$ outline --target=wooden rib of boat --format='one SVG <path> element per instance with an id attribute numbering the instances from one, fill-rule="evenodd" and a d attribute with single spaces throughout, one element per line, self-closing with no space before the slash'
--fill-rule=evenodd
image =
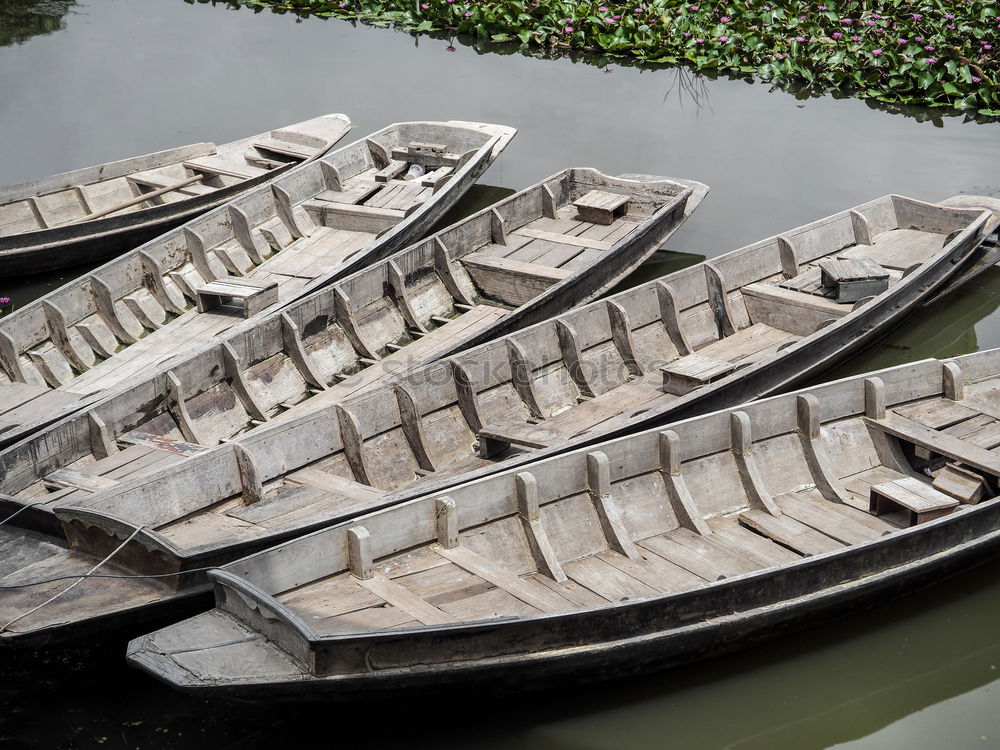
<path id="1" fill-rule="evenodd" d="M 403 373 L 393 384 L 378 385 L 304 415 L 263 426 L 209 450 L 188 444 L 174 416 L 159 434 L 97 462 L 90 455 L 53 473 L 35 459 L 76 438 L 54 434 L 51 446 L 28 442 L 1 455 L 6 509 L 24 511 L 1 531 L 7 538 L 11 571 L 0 585 L 86 571 L 134 533 L 138 535 L 113 562 L 140 574 L 181 574 L 167 579 L 133 580 L 112 590 L 93 580 L 0 633 L 0 641 L 25 642 L 86 629 L 122 614 L 206 590 L 202 567 L 216 565 L 317 528 L 553 454 L 695 411 L 739 404 L 817 372 L 879 335 L 960 270 L 995 219 L 990 213 L 948 208 L 891 195 L 579 308 L 507 336 Z M 886 290 L 865 301 L 841 303 L 817 294 L 818 262 L 839 257 L 875 258 L 886 273 Z M 0 620 L 23 613 L 55 586 L 0 592 Z M 105 441 L 100 421 L 75 426 L 85 440 Z M 72 498 L 50 503 L 45 494 L 59 487 L 76 488 Z M 53 513 L 70 548 L 50 528 Z M 171 462 L 133 479 L 148 463 Z"/>
<path id="2" fill-rule="evenodd" d="M 244 320 L 271 312 L 316 289 L 398 251 L 430 229 L 506 147 L 517 131 L 505 126 L 459 122 L 398 123 L 330 153 L 193 220 L 71 282 L 0 320 L 0 445 L 6 444 L 129 383 L 155 372 L 161 364 L 181 353 L 194 352 Z M 418 180 L 401 179 L 412 165 L 428 170 Z"/>
<path id="3" fill-rule="evenodd" d="M 322 156 L 351 129 L 350 120 L 343 114 L 331 114 L 217 146 L 212 143 L 198 143 L 51 176 L 40 180 L 0 188 L 0 272 L 10 276 L 40 273 L 96 261 L 126 251 L 207 210 L 226 203 L 241 192 L 269 180 L 295 166 Z"/>
<path id="4" fill-rule="evenodd" d="M 0 453 L 0 489 L 27 502 L 45 501 L 21 522 L 42 516 L 35 526 L 58 534 L 51 506 L 88 495 L 88 475 L 99 484 L 148 472 L 263 425 L 291 419 L 340 401 L 395 374 L 591 300 L 613 288 L 679 228 L 707 193 L 706 185 L 663 178 L 636 180 L 609 177 L 589 168 L 562 171 L 378 263 L 267 316 L 238 326 L 212 345 L 38 433 Z M 607 224 L 584 220 L 573 203 L 594 191 L 628 198 L 628 212 Z M 127 455 L 157 454 L 161 461 L 122 461 L 119 442 Z M 167 451 L 168 441 L 184 441 L 185 450 Z"/>
<path id="5" fill-rule="evenodd" d="M 549 459 L 430 495 L 292 541 L 212 571 L 217 608 L 131 642 L 129 662 L 183 690 L 251 699 L 353 698 L 380 691 L 477 685 L 493 690 L 521 690 L 624 676 L 721 654 L 871 605 L 990 559 L 1000 553 L 1000 503 L 995 499 L 1000 472 L 1000 350 L 943 361 L 930 360 L 756 402 Z M 91 520 L 80 511 L 81 530 Z"/>

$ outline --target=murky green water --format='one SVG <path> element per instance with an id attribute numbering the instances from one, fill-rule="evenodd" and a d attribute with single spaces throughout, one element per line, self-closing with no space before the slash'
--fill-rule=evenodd
<path id="1" fill-rule="evenodd" d="M 0 18 L 0 69 L 0 183 L 9 184 L 99 162 L 205 139 L 221 142 L 325 112 L 346 111 L 363 134 L 397 120 L 451 118 L 509 123 L 521 128 L 518 137 L 469 201 L 467 210 L 568 166 L 595 166 L 606 171 L 659 173 L 702 180 L 713 188 L 707 200 L 664 253 L 642 268 L 637 277 L 650 278 L 892 191 L 932 201 L 960 192 L 999 195 L 1000 127 L 946 118 L 935 124 L 875 110 L 862 102 L 827 98 L 801 101 L 758 84 L 700 78 L 670 70 L 647 71 L 484 53 L 469 46 L 383 30 L 170 0 L 86 0 L 46 3 L 46 19 L 25 19 L 26 0 L 5 0 Z M 729 658 L 634 680 L 503 700 L 427 696 L 417 704 L 254 710 L 210 705 L 174 693 L 123 666 L 124 637 L 105 638 L 79 648 L 0 655 L 0 745 L 5 747 L 252 748 L 262 747 L 608 748 L 848 748 L 852 750 L 1000 748 L 1000 718 L 996 697 L 1000 650 L 1000 564 L 994 564 L 877 610 Z M 917 314 L 878 344 L 829 374 L 837 377 L 932 356 L 948 356 L 1000 345 L 1000 268 Z M 62 279 L 0 280 L 0 294 L 22 303 L 61 283 Z"/>

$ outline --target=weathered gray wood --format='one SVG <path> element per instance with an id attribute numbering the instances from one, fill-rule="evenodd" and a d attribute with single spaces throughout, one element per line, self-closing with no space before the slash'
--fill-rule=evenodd
<path id="1" fill-rule="evenodd" d="M 70 339 L 65 315 L 54 301 L 48 300 L 42 300 L 41 304 L 44 311 L 49 332 L 53 342 L 72 367 L 80 372 L 84 372 L 90 369 L 90 363 L 84 360 L 80 353 L 76 351 L 73 343 Z"/>
<path id="2" fill-rule="evenodd" d="M 333 290 L 335 316 L 338 323 L 351 344 L 362 356 L 374 361 L 378 359 L 377 353 L 372 350 L 361 336 L 354 311 L 350 299 L 339 284 Z"/>
<path id="3" fill-rule="evenodd" d="M 339 170 L 336 165 L 325 160 L 321 160 L 319 163 L 326 186 L 331 190 L 342 192 L 344 189 L 344 180 L 341 175 Z"/>
<path id="4" fill-rule="evenodd" d="M 190 442 L 201 445 L 207 445 L 206 441 L 200 438 L 196 431 L 187 409 L 185 401 L 183 385 L 177 376 L 173 371 L 169 371 L 165 374 L 166 396 L 166 406 L 185 439 Z"/>
<path id="5" fill-rule="evenodd" d="M 185 225 L 182 229 L 187 249 L 191 259 L 192 264 L 198 273 L 207 282 L 211 281 L 219 277 L 211 267 L 207 254 L 206 241 L 197 231 Z"/>
<path id="6" fill-rule="evenodd" d="M 465 292 L 457 280 L 451 265 L 452 261 L 450 252 L 440 237 L 436 237 L 432 240 L 434 248 L 434 266 L 438 276 L 453 299 L 460 304 L 472 307 L 475 303 Z"/>
<path id="7" fill-rule="evenodd" d="M 421 415 L 412 392 L 402 382 L 395 382 L 392 386 L 398 405 L 403 433 L 420 468 L 425 471 L 434 472 L 436 467 L 427 448 L 428 442 L 425 433 Z"/>
<path id="8" fill-rule="evenodd" d="M 343 448 L 355 480 L 364 484 L 372 484 L 365 454 L 362 435 L 356 419 L 352 413 L 342 406 L 336 404 L 334 408 L 340 429 Z"/>
<path id="9" fill-rule="evenodd" d="M 658 433 L 659 470 L 662 480 L 669 494 L 674 511 L 682 525 L 704 535 L 712 533 L 710 528 L 699 511 L 689 490 L 681 470 L 680 447 L 680 437 L 675 431 L 668 430 Z"/>
<path id="10" fill-rule="evenodd" d="M 94 410 L 87 413 L 87 418 L 89 430 L 89 438 L 91 453 L 98 459 L 106 458 L 114 453 L 118 452 L 118 448 L 110 433 L 104 421 Z"/>
<path id="11" fill-rule="evenodd" d="M 942 363 L 943 393 L 944 397 L 953 401 L 960 401 L 965 397 L 964 377 L 961 367 L 957 362 L 951 361 Z"/>
<path id="12" fill-rule="evenodd" d="M 298 239 L 309 236 L 312 232 L 312 228 L 307 224 L 308 218 L 302 208 L 297 211 L 287 190 L 276 183 L 271 186 L 278 215 L 289 231 L 294 239 Z"/>
<path id="13" fill-rule="evenodd" d="M 576 333 L 572 326 L 563 319 L 555 319 L 555 327 L 563 360 L 570 375 L 583 397 L 593 397 L 594 393 L 591 387 L 587 382 L 586 375 L 581 363 L 581 354 Z"/>
<path id="14" fill-rule="evenodd" d="M 632 335 L 632 331 L 627 312 L 621 304 L 614 300 L 606 300 L 605 305 L 608 315 L 613 344 L 632 376 L 640 377 L 644 374 L 642 365 L 636 355 L 636 347 Z"/>
<path id="15" fill-rule="evenodd" d="M 387 266 L 388 281 L 397 305 L 410 327 L 420 334 L 426 334 L 428 330 L 416 313 L 411 297 L 411 293 L 406 284 L 406 278 L 394 260 L 389 260 Z"/>
<path id="16" fill-rule="evenodd" d="M 791 240 L 779 234 L 776 239 L 783 276 L 788 280 L 797 276 L 799 272 L 799 266 L 796 253 L 795 248 Z"/>
<path id="17" fill-rule="evenodd" d="M 543 183 L 540 188 L 541 194 L 543 216 L 547 218 L 554 219 L 558 219 L 557 209 L 558 205 L 558 201 L 554 193 L 548 185 Z"/>
<path id="18" fill-rule="evenodd" d="M 514 478 L 518 514 L 530 549 L 540 572 L 559 582 L 565 581 L 567 578 L 555 554 L 541 521 L 538 502 L 537 481 L 532 473 L 520 472 Z"/>
<path id="19" fill-rule="evenodd" d="M 455 386 L 458 406 L 471 431 L 477 433 L 483 426 L 478 400 L 478 393 L 469 374 L 461 364 L 453 360 L 448 360 Z"/>
<path id="20" fill-rule="evenodd" d="M 494 208 L 490 214 L 491 239 L 494 244 L 505 246 L 507 245 L 507 235 L 505 227 L 505 221 L 502 215 Z"/>
<path id="21" fill-rule="evenodd" d="M 252 419 L 262 422 L 266 422 L 268 418 L 267 414 L 250 389 L 247 384 L 244 372 L 244 368 L 231 344 L 227 341 L 222 343 L 220 347 L 225 376 L 238 399 Z"/>
<path id="22" fill-rule="evenodd" d="M 611 495 L 610 467 L 607 454 L 598 451 L 586 454 L 587 468 L 588 491 L 600 521 L 603 532 L 608 542 L 609 548 L 634 560 L 641 560 L 642 556 L 629 536 L 628 530 Z"/>
<path id="23" fill-rule="evenodd" d="M 371 536 L 368 530 L 362 526 L 357 526 L 347 530 L 347 535 L 351 574 L 360 580 L 370 580 L 373 576 L 373 564 Z"/>
<path id="24" fill-rule="evenodd" d="M 819 400 L 812 393 L 804 393 L 796 397 L 796 411 L 799 437 L 807 463 L 817 488 L 826 500 L 842 503 L 848 502 L 849 495 L 841 483 L 832 466 L 822 441 Z"/>
<path id="25" fill-rule="evenodd" d="M 268 243 L 254 231 L 253 223 L 248 215 L 238 205 L 230 204 L 228 208 L 230 222 L 232 226 L 234 234 L 240 245 L 256 265 L 262 264 L 273 252 Z"/>
<path id="26" fill-rule="evenodd" d="M 318 372 L 314 369 L 301 338 L 298 327 L 285 311 L 280 316 L 283 347 L 287 355 L 305 382 L 312 386 L 321 390 L 326 390 L 327 386 Z"/>
<path id="27" fill-rule="evenodd" d="M 872 486 L 870 498 L 870 512 L 878 516 L 901 507 L 908 512 L 910 526 L 921 524 L 949 514 L 960 504 L 958 500 L 935 489 L 930 485 L 914 477 L 906 477 Z"/>
<path id="28" fill-rule="evenodd" d="M 868 220 L 859 212 L 852 209 L 849 213 L 853 230 L 855 243 L 859 245 L 866 245 L 870 246 L 874 245 L 874 238 Z"/>
<path id="29" fill-rule="evenodd" d="M 539 405 L 539 401 L 535 391 L 535 385 L 533 373 L 523 348 L 514 338 L 505 339 L 505 345 L 512 378 L 512 383 L 519 397 L 533 417 L 541 419 L 545 417 Z"/>
<path id="30" fill-rule="evenodd" d="M 255 458 L 252 453 L 243 446 L 233 442 L 232 446 L 234 450 L 242 488 L 242 498 L 245 505 L 251 505 L 261 501 L 264 497 L 264 492 L 261 475 Z"/>
<path id="31" fill-rule="evenodd" d="M 12 338 L 6 331 L 0 330 L 0 362 L 12 381 L 20 383 L 26 383 L 27 379 L 18 355 L 17 348 Z"/>
<path id="32" fill-rule="evenodd" d="M 728 296 L 727 285 L 720 271 L 710 263 L 706 262 L 703 266 L 709 297 L 709 303 L 714 313 L 719 332 L 719 339 L 736 333 L 736 328 L 733 322 L 733 314 L 730 307 Z"/>
<path id="33" fill-rule="evenodd" d="M 687 339 L 686 333 L 680 321 L 679 311 L 673 291 L 668 284 L 658 280 L 655 284 L 659 305 L 660 318 L 678 354 L 682 356 L 690 354 L 694 351 Z"/>
<path id="34" fill-rule="evenodd" d="M 881 419 L 885 418 L 886 412 L 886 393 L 885 384 L 883 380 L 877 377 L 870 377 L 864 379 L 865 401 L 865 415 L 872 419 Z"/>
<path id="35" fill-rule="evenodd" d="M 754 456 L 752 430 L 750 416 L 744 411 L 735 411 L 730 413 L 731 451 L 736 461 L 741 481 L 751 506 L 759 508 L 773 515 L 780 515 L 781 511 L 775 503 L 766 486 Z"/>
<path id="36" fill-rule="evenodd" d="M 441 548 L 452 549 L 459 545 L 459 536 L 458 517 L 455 503 L 453 499 L 447 496 L 443 496 L 436 499 L 435 504 L 435 518 L 437 533 L 437 541 Z"/>

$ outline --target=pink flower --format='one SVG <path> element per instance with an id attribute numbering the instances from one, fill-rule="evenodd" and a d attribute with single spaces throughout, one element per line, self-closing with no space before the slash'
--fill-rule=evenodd
<path id="1" fill-rule="evenodd" d="M 446 48 L 446 51 L 451 52 L 455 52 L 456 50 L 456 48 L 454 46 L 450 45 Z"/>
<path id="2" fill-rule="evenodd" d="M 719 19 L 720 23 L 726 23 L 730 21 L 730 17 L 726 16 L 723 16 Z"/>
<path id="3" fill-rule="evenodd" d="M 882 17 L 878 14 L 873 12 L 872 17 L 874 19 L 879 19 Z"/>
<path id="4" fill-rule="evenodd" d="M 874 49 L 872 52 L 873 57 L 878 57 L 882 55 L 883 54 L 883 50 L 879 49 Z"/>
<path id="5" fill-rule="evenodd" d="M 608 7 L 604 6 L 600 6 L 598 9 L 599 12 L 606 12 L 609 10 Z"/>
<path id="6" fill-rule="evenodd" d="M 796 36 L 795 39 L 795 41 L 801 43 L 806 41 L 806 39 L 804 37 L 800 36 Z"/>
<path id="7" fill-rule="evenodd" d="M 466 12 L 465 14 L 464 12 L 464 17 L 472 17 L 474 13 L 470 12 Z"/>
<path id="8" fill-rule="evenodd" d="M 851 37 L 852 41 L 858 42 L 859 40 L 860 42 L 862 38 L 860 36 L 856 36 L 856 35 Z"/>
<path id="9" fill-rule="evenodd" d="M 842 33 L 838 32 L 834 32 L 831 36 L 835 39 L 841 39 L 843 35 Z"/>
<path id="10" fill-rule="evenodd" d="M 693 12 L 695 12 L 699 10 L 699 6 L 697 5 L 692 5 L 688 8 Z"/>
<path id="11" fill-rule="evenodd" d="M 993 48 L 992 45 L 984 42 L 982 44 L 982 49 L 985 50 L 990 50 Z"/>
<path id="12" fill-rule="evenodd" d="M 817 10 L 821 11 L 825 11 L 827 10 L 827 6 L 823 5 L 818 5 L 817 8 Z"/>
<path id="13" fill-rule="evenodd" d="M 725 43 L 729 41 L 729 37 L 725 35 L 722 35 L 718 37 L 718 41 Z"/>
<path id="14" fill-rule="evenodd" d="M 923 42 L 924 40 L 925 39 L 921 36 L 917 36 L 914 38 L 916 42 Z"/>
<path id="15" fill-rule="evenodd" d="M 971 77 L 971 81 L 974 83 L 980 83 L 982 79 L 980 77 L 972 76 Z M 0 299 L 0 303 L 4 303 L 5 299 Z"/>
<path id="16" fill-rule="evenodd" d="M 924 48 L 925 51 L 932 51 L 936 48 L 932 45 L 925 45 Z"/>
<path id="17" fill-rule="evenodd" d="M 875 26 L 876 24 L 877 23 L 873 20 L 869 20 L 867 23 L 868 26 Z"/>
<path id="18" fill-rule="evenodd" d="M 429 8 L 429 4 L 427 3 L 422 3 L 421 6 L 421 8 L 425 10 Z"/>
<path id="19" fill-rule="evenodd" d="M 905 38 L 899 38 L 898 41 L 899 44 L 907 44 L 908 42 L 909 41 Z"/>
<path id="20" fill-rule="evenodd" d="M 948 24 L 950 25 L 946 25 L 946 28 L 949 30 L 953 30 L 957 27 L 954 25 Z"/>
<path id="21" fill-rule="evenodd" d="M 704 39 L 702 38 L 697 38 L 693 41 L 697 44 L 701 44 L 704 43 Z"/>
<path id="22" fill-rule="evenodd" d="M 853 19 L 849 18 L 842 18 L 840 22 L 844 25 L 850 25 L 853 23 Z"/>
<path id="23" fill-rule="evenodd" d="M 615 22 L 613 18 L 607 17 L 603 19 L 603 20 L 605 24 L 613 25 Z"/>
<path id="24" fill-rule="evenodd" d="M 575 27 L 571 26 L 565 26 L 564 29 L 564 33 L 568 34 L 573 32 Z"/>
<path id="25" fill-rule="evenodd" d="M 947 19 L 953 19 L 955 18 L 954 14 L 948 13 L 946 13 L 944 17 Z"/>
<path id="26" fill-rule="evenodd" d="M 922 14 L 918 13 L 914 13 L 910 15 L 913 20 L 919 20 L 922 18 Z"/>
<path id="27" fill-rule="evenodd" d="M 928 57 L 925 61 L 927 64 L 932 65 L 936 63 L 937 59 L 932 57 Z"/>

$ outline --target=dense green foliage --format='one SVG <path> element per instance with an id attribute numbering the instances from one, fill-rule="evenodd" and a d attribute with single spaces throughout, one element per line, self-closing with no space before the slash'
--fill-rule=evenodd
<path id="1" fill-rule="evenodd" d="M 22 43 L 35 36 L 48 34 L 63 28 L 64 23 L 63 18 L 75 4 L 75 0 L 0 0 L 0 46 L 5 46 Z"/>
<path id="2" fill-rule="evenodd" d="M 817 2 L 726 0 L 716 2 L 657 0 L 244 0 L 240 5 L 265 6 L 302 15 L 335 16 L 398 25 L 420 31 L 450 30 L 500 42 L 519 39 L 523 44 L 591 50 L 652 63 L 689 64 L 697 69 L 756 76 L 781 84 L 804 83 L 817 88 L 842 90 L 858 96 L 898 104 L 924 104 L 1000 115 L 998 60 L 1000 25 L 997 0 L 821 0 Z"/>

